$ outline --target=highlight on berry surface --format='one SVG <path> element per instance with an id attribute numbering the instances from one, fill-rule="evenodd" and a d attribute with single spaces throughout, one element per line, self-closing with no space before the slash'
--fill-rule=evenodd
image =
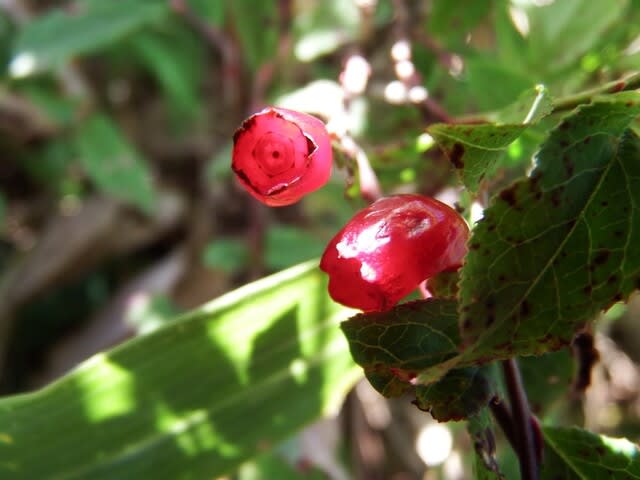
<path id="1" fill-rule="evenodd" d="M 460 267 L 467 250 L 466 243 L 469 236 L 469 229 L 466 223 L 456 211 L 438 200 L 415 194 L 405 194 L 382 198 L 356 214 L 329 243 L 321 259 L 320 268 L 329 275 L 329 293 L 336 302 L 365 311 L 382 311 L 390 308 L 412 291 L 424 280 L 444 271 L 454 270 Z"/>
<path id="2" fill-rule="evenodd" d="M 282 108 L 268 107 L 244 120 L 234 135 L 234 145 L 232 157 L 232 168 L 243 187 L 258 200 L 270 206 L 281 206 L 293 204 L 309 193 L 323 186 L 331 175 L 332 157 L 331 142 L 323 122 L 310 115 Z"/>

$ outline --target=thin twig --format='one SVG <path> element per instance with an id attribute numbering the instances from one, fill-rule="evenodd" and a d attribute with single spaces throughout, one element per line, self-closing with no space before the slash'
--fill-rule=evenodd
<path id="1" fill-rule="evenodd" d="M 220 55 L 222 65 L 221 69 L 222 75 L 222 81 L 223 97 L 228 105 L 234 105 L 240 100 L 241 84 L 239 77 L 242 71 L 241 64 L 242 57 L 240 54 L 236 43 L 221 29 L 201 19 L 192 9 L 189 3 L 185 0 L 169 0 L 172 10 L 183 19 L 184 22 L 194 31 L 201 36 L 209 47 Z"/>
<path id="2" fill-rule="evenodd" d="M 640 72 L 636 72 L 623 79 L 616 80 L 595 88 L 573 95 L 562 98 L 554 102 L 552 113 L 556 113 L 570 110 L 582 104 L 589 103 L 595 96 L 611 93 L 616 93 L 622 91 L 632 90 L 640 88 Z"/>
<path id="3" fill-rule="evenodd" d="M 358 168 L 358 172 L 361 196 L 367 201 L 371 203 L 382 197 L 382 191 L 376 174 L 372 167 L 368 158 L 365 152 L 347 132 L 339 137 L 339 145 L 341 152 L 355 162 Z"/>
<path id="4" fill-rule="evenodd" d="M 531 414 L 525 390 L 524 389 L 519 369 L 515 359 L 511 358 L 502 362 L 503 370 L 508 394 L 511 406 L 513 421 L 513 430 L 517 437 L 517 443 L 518 447 L 516 450 L 519 459 L 521 474 L 523 480 L 538 480 L 539 477 L 535 441 L 532 429 L 531 420 Z"/>
<path id="5" fill-rule="evenodd" d="M 513 419 L 512 414 L 509 408 L 502 399 L 495 397 L 489 402 L 489 406 L 494 418 L 500 427 L 512 447 L 519 457 L 519 446 L 516 434 L 514 430 Z"/>

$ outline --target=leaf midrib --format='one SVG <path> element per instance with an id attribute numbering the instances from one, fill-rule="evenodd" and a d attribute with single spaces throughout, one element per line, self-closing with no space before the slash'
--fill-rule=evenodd
<path id="1" fill-rule="evenodd" d="M 491 335 L 508 320 L 512 318 L 516 311 L 521 307 L 522 303 L 539 284 L 542 278 L 549 270 L 551 266 L 575 231 L 580 221 L 583 220 L 585 214 L 601 187 L 610 170 L 614 164 L 618 155 L 621 143 L 620 138 L 608 133 L 599 133 L 605 136 L 615 138 L 616 140 L 615 150 L 591 192 L 583 207 L 575 218 L 576 220 L 571 228 L 544 266 L 530 283 L 529 287 L 523 293 L 510 311 L 481 334 L 474 343 L 472 348 L 465 350 L 463 356 L 470 352 L 474 352 L 482 345 L 485 338 Z M 513 330 L 512 337 L 515 336 L 520 326 L 520 319 Z"/>

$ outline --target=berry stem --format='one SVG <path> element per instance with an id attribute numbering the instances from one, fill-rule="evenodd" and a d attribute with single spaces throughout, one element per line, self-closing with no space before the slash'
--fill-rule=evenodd
<path id="1" fill-rule="evenodd" d="M 519 460 L 522 480 L 539 480 L 539 471 L 537 461 L 535 441 L 531 424 L 531 414 L 525 390 L 523 384 L 519 368 L 515 359 L 511 358 L 502 362 L 503 371 L 508 395 L 511 404 L 513 433 L 515 437 L 515 442 L 509 439 L 513 445 Z M 509 433 L 505 429 L 505 435 L 509 438 Z"/>

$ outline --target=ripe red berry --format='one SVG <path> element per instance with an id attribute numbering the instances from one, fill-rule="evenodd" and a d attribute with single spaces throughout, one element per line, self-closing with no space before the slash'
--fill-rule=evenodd
<path id="1" fill-rule="evenodd" d="M 323 123 L 315 117 L 295 111 L 279 108 L 269 107 L 247 118 L 235 133 L 232 160 L 232 168 L 240 182 L 255 198 L 270 206 L 282 206 L 294 203 L 307 194 L 323 186 L 331 176 L 332 154 L 330 138 Z"/>
<path id="2" fill-rule="evenodd" d="M 334 300 L 345 305 L 367 311 L 381 311 L 390 308 L 412 291 L 424 280 L 444 271 L 459 268 L 466 253 L 466 244 L 469 234 L 468 226 L 456 211 L 437 200 L 419 195 L 398 195 L 381 199 L 357 213 L 329 243 L 322 257 L 320 268 L 329 274 L 329 293 Z"/>

